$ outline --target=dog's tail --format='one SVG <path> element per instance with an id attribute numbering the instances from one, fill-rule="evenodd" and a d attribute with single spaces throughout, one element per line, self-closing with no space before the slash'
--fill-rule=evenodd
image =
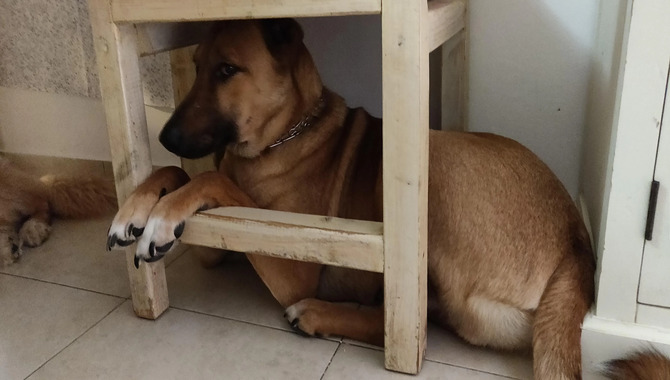
<path id="1" fill-rule="evenodd" d="M 575 230 L 572 252 L 565 255 L 552 275 L 544 292 L 536 312 L 533 328 L 533 341 L 534 375 L 535 379 L 570 380 L 581 379 L 581 324 L 594 298 L 594 277 L 595 263 L 587 232 L 581 223 Z"/>
<path id="2" fill-rule="evenodd" d="M 101 216 L 116 209 L 117 205 L 116 197 L 112 181 L 94 177 L 73 177 L 48 175 L 41 178 L 40 181 L 44 184 L 51 213 L 55 216 L 61 218 L 83 218 Z"/>
<path id="3" fill-rule="evenodd" d="M 659 352 L 655 350 L 648 350 L 635 353 L 625 358 L 612 361 L 607 364 L 604 375 L 611 380 L 670 380 L 670 360 Z"/>

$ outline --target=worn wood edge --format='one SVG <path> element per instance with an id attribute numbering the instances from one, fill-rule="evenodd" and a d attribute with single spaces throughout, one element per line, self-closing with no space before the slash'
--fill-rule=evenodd
<path id="1" fill-rule="evenodd" d="M 145 23 L 135 25 L 138 42 L 138 50 L 140 56 L 145 56 L 186 47 L 200 43 L 211 27 L 212 22 L 176 22 L 174 23 Z"/>
<path id="2" fill-rule="evenodd" d="M 236 207 L 222 207 L 205 211 L 199 214 L 252 220 L 254 221 L 310 227 L 326 230 L 375 235 L 383 235 L 383 223 L 326 216 L 296 213 L 256 208 Z"/>
<path id="3" fill-rule="evenodd" d="M 107 0 L 89 0 L 88 3 L 101 90 L 110 140 L 112 160 L 119 204 L 151 173 L 151 163 L 144 105 L 137 50 L 137 34 L 131 25 L 117 25 L 112 22 L 110 5 Z M 159 262 L 143 265 L 138 270 L 133 265 L 134 253 L 128 248 L 126 254 L 126 263 L 132 297 L 133 308 L 138 316 L 149 319 L 156 319 L 169 307 L 164 262 Z"/>
<path id="4" fill-rule="evenodd" d="M 180 240 L 185 243 L 296 260 L 314 262 L 381 273 L 383 269 L 383 247 L 382 224 L 377 222 L 369 222 L 256 209 L 234 208 L 220 208 L 197 214 L 188 219 L 184 232 Z"/>
<path id="5" fill-rule="evenodd" d="M 303 0 L 287 2 L 278 2 L 274 0 L 258 0 L 251 2 L 247 0 L 202 0 L 195 3 L 186 3 L 182 0 L 112 0 L 112 13 L 114 21 L 118 23 L 164 22 L 183 21 L 206 21 L 230 19 L 274 18 L 283 17 L 308 17 L 377 14 L 381 13 L 381 0 Z"/>
<path id="6" fill-rule="evenodd" d="M 465 28 L 466 22 L 466 5 L 464 0 L 432 0 L 428 2 L 428 25 L 427 29 L 428 33 L 428 50 L 432 51 L 443 44 Z"/>
<path id="7" fill-rule="evenodd" d="M 421 369 L 426 346 L 427 264 L 426 257 L 427 243 L 428 127 L 429 78 L 427 4 L 421 1 L 396 2 L 391 0 L 385 0 L 382 18 L 383 117 L 384 121 L 383 148 L 384 253 L 385 265 L 384 269 L 385 345 L 385 365 L 387 369 L 416 375 Z"/>

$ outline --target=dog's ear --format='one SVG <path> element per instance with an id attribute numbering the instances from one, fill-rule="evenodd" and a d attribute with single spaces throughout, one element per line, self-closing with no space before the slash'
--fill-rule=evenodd
<path id="1" fill-rule="evenodd" d="M 303 31 L 300 25 L 295 19 L 285 18 L 279 18 L 277 19 L 268 19 L 260 20 L 261 31 L 265 42 L 268 49 L 273 56 L 278 57 L 283 52 L 291 50 L 303 41 Z"/>

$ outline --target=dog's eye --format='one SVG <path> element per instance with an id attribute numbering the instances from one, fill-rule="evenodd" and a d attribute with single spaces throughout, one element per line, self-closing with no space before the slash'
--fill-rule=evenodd
<path id="1" fill-rule="evenodd" d="M 239 70 L 239 68 L 229 64 L 221 64 L 218 68 L 216 72 L 216 77 L 222 80 L 228 79 L 229 78 L 236 74 Z"/>

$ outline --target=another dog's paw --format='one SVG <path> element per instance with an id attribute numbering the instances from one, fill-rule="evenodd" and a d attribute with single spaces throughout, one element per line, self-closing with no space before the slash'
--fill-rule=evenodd
<path id="1" fill-rule="evenodd" d="M 178 198 L 168 196 L 159 203 L 150 214 L 143 233 L 138 241 L 135 259 L 135 265 L 139 266 L 139 260 L 143 260 L 147 262 L 157 261 L 178 245 L 178 240 L 181 236 L 185 227 L 185 220 L 192 215 L 192 212 L 186 211 L 183 207 L 179 207 Z"/>
<path id="2" fill-rule="evenodd" d="M 304 299 L 288 307 L 285 311 L 284 317 L 286 318 L 293 330 L 304 336 L 313 336 L 320 337 L 328 335 L 321 331 L 319 331 L 319 318 L 318 305 L 319 301 L 314 299 Z"/>
<path id="3" fill-rule="evenodd" d="M 51 232 L 51 226 L 44 221 L 43 221 L 32 218 L 26 221 L 21 227 L 18 234 L 19 240 L 25 245 L 29 247 L 36 247 L 42 244 L 49 236 Z"/>
<path id="4" fill-rule="evenodd" d="M 22 243 L 15 232 L 15 231 L 8 229 L 0 228 L 0 267 L 7 266 L 11 265 L 19 259 L 23 252 L 22 249 Z"/>
<path id="5" fill-rule="evenodd" d="M 120 248 L 129 246 L 144 233 L 146 223 L 152 210 L 162 196 L 166 194 L 164 190 L 159 194 L 146 193 L 142 194 L 133 193 L 126 201 L 116 214 L 108 232 L 107 249 Z"/>

